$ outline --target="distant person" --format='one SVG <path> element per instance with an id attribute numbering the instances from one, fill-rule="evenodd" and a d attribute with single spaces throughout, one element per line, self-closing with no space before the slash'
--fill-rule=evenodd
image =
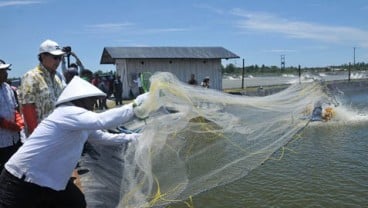
<path id="1" fill-rule="evenodd" d="M 62 49 L 65 53 L 62 58 L 61 63 L 62 72 L 65 73 L 65 72 L 69 67 L 73 67 L 76 68 L 78 73 L 80 74 L 85 68 L 83 64 L 79 58 L 76 54 L 77 53 L 73 52 L 70 46 L 66 46 L 68 47 L 63 47 L 63 49 Z M 70 65 L 67 65 L 67 62 L 65 59 L 69 59 L 71 55 L 74 58 L 76 62 L 74 63 L 68 63 Z"/>
<path id="2" fill-rule="evenodd" d="M 19 88 L 19 99 L 26 126 L 26 135 L 29 136 L 40 122 L 53 111 L 56 102 L 63 89 L 63 84 L 59 77 L 55 75 L 61 60 L 64 53 L 56 42 L 51 40 L 43 41 L 40 46 L 38 55 L 39 63 L 35 68 L 29 71 L 22 77 L 21 84 Z"/>
<path id="3" fill-rule="evenodd" d="M 81 156 L 84 145 L 87 141 L 117 145 L 137 140 L 140 135 L 136 133 L 128 134 L 123 133 L 115 134 L 109 133 L 102 130 L 115 127 L 127 122 L 135 118 L 135 109 L 147 100 L 148 94 L 141 95 L 133 102 L 137 105 L 130 104 L 101 113 L 97 113 L 93 112 L 93 106 L 96 98 L 107 95 L 88 82 L 77 76 L 75 76 L 62 93 L 55 104 L 57 106 L 54 111 L 37 126 L 33 133 L 18 151 L 8 160 L 0 176 L 0 207 L 66 207 L 82 208 L 87 206 L 84 195 L 76 185 L 69 179 Z"/>
<path id="4" fill-rule="evenodd" d="M 19 111 L 18 105 L 16 97 L 16 93 L 12 87 L 6 82 L 8 77 L 8 70 L 12 70 L 10 68 L 11 64 L 7 64 L 2 60 L 0 60 L 0 171 L 2 171 L 4 165 L 8 160 L 18 149 L 21 145 L 20 133 L 24 127 L 23 119 Z"/>
<path id="5" fill-rule="evenodd" d="M 195 75 L 193 74 L 191 74 L 191 77 L 189 81 L 188 80 L 188 84 L 193 85 L 198 85 L 198 83 L 196 79 L 195 80 Z"/>
<path id="6" fill-rule="evenodd" d="M 80 77 L 85 80 L 91 83 L 92 83 L 93 75 L 92 71 L 89 70 L 89 69 L 85 69 L 81 71 Z"/>
<path id="7" fill-rule="evenodd" d="M 78 76 L 79 75 L 78 70 L 78 69 L 73 66 L 72 66 L 68 68 L 64 71 L 64 73 L 63 74 L 65 79 L 65 83 L 67 84 L 72 80 L 74 76 Z"/>
<path id="8" fill-rule="evenodd" d="M 98 87 L 102 92 L 106 93 L 106 95 L 108 94 L 108 90 L 107 81 L 105 77 L 103 77 L 100 81 L 98 85 Z M 107 109 L 108 109 L 107 102 L 107 96 L 105 97 L 100 97 L 99 100 L 99 108 L 100 110 Z"/>
<path id="9" fill-rule="evenodd" d="M 108 98 L 111 97 L 114 91 L 114 87 L 115 75 L 111 75 L 107 77 L 107 81 L 106 82 L 108 90 L 107 95 Z"/>
<path id="10" fill-rule="evenodd" d="M 201 86 L 205 88 L 210 88 L 210 82 L 209 84 L 210 80 L 208 76 L 206 77 L 205 77 L 201 83 Z"/>
<path id="11" fill-rule="evenodd" d="M 142 80 L 142 74 L 140 73 L 138 73 L 138 75 L 136 79 L 132 81 L 135 82 L 137 84 L 139 92 L 139 94 L 143 94 L 144 92 Z"/>
<path id="12" fill-rule="evenodd" d="M 98 73 L 95 73 L 93 78 L 91 82 L 92 84 L 98 88 L 99 88 L 99 87 L 101 80 L 101 79 Z M 100 99 L 97 99 L 95 104 L 95 108 L 98 109 L 100 109 L 101 103 L 100 104 Z"/>
<path id="13" fill-rule="evenodd" d="M 78 57 L 75 52 L 73 52 L 70 46 L 67 46 L 62 48 L 62 51 L 65 52 L 61 60 L 61 66 L 62 70 L 63 78 L 62 78 L 66 85 L 67 84 L 68 84 L 75 75 L 78 75 L 85 69 L 84 66 L 81 61 Z M 74 58 L 76 62 L 74 63 L 69 63 L 70 59 L 70 56 L 74 57 Z M 67 60 L 67 61 L 65 60 L 66 58 Z"/>
<path id="14" fill-rule="evenodd" d="M 115 100 L 116 106 L 121 105 L 123 104 L 122 99 L 123 88 L 121 80 L 121 77 L 119 76 L 117 76 L 114 81 L 113 85 L 113 89 Z"/>

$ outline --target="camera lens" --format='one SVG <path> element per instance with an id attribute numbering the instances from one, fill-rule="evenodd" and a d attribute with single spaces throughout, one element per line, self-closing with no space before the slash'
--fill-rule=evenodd
<path id="1" fill-rule="evenodd" d="M 62 51 L 66 53 L 70 53 L 71 51 L 71 47 L 70 46 L 66 46 L 62 48 Z"/>

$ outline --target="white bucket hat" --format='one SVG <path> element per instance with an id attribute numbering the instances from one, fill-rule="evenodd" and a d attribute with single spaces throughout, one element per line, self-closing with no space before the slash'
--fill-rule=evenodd
<path id="1" fill-rule="evenodd" d="M 11 64 L 7 64 L 2 60 L 0 58 L 0 70 L 7 69 L 8 70 L 12 70 L 10 68 Z"/>
<path id="2" fill-rule="evenodd" d="M 39 54 L 44 53 L 49 53 L 53 55 L 58 56 L 63 55 L 64 53 L 60 47 L 55 41 L 50 40 L 46 40 L 42 43 L 41 44 L 39 50 Z"/>
<path id="3" fill-rule="evenodd" d="M 72 80 L 70 82 L 65 88 L 59 97 L 55 105 L 57 106 L 57 105 L 71 101 L 89 97 L 104 97 L 107 95 L 106 94 L 92 84 L 78 76 L 74 76 Z"/>

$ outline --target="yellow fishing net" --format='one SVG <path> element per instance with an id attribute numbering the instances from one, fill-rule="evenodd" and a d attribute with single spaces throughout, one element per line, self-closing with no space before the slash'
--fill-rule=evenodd
<path id="1" fill-rule="evenodd" d="M 191 86 L 181 82 L 170 73 L 162 72 L 150 76 L 150 93 L 148 101 L 143 104 L 138 111 L 142 117 L 149 116 L 146 121 L 134 122 L 130 127 L 142 125 L 142 136 L 137 143 L 132 143 L 120 156 L 124 162 L 121 168 L 122 173 L 119 177 L 120 197 L 118 207 L 159 207 L 168 205 L 173 202 L 182 201 L 187 207 L 195 207 L 191 202 L 192 196 L 217 186 L 229 183 L 246 175 L 270 157 L 273 153 L 291 140 L 295 134 L 309 122 L 308 117 L 313 109 L 313 104 L 327 97 L 321 85 L 317 83 L 296 84 L 278 93 L 263 97 L 256 97 L 233 95 L 214 90 Z"/>

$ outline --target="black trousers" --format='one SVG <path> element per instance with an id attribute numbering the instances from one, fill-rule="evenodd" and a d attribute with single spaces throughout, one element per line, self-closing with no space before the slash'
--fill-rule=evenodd
<path id="1" fill-rule="evenodd" d="M 139 87 L 139 94 L 141 94 L 145 93 L 145 89 L 144 91 L 143 87 Z"/>
<path id="2" fill-rule="evenodd" d="M 121 95 L 115 95 L 114 98 L 115 96 L 115 101 L 116 105 L 122 105 L 123 104 Z"/>
<path id="3" fill-rule="evenodd" d="M 32 183 L 26 182 L 22 179 L 16 177 L 11 174 L 4 168 L 0 176 L 0 208 L 44 208 L 82 208 L 86 207 L 86 202 L 83 194 L 78 187 L 74 184 L 72 180 L 69 181 L 65 190 L 60 191 L 56 191 L 52 189 L 46 187 L 42 187 Z"/>
<path id="4" fill-rule="evenodd" d="M 22 144 L 20 140 L 15 144 L 13 145 L 8 147 L 0 148 L 0 172 L 1 172 L 5 164 L 10 158 L 19 148 Z"/>

